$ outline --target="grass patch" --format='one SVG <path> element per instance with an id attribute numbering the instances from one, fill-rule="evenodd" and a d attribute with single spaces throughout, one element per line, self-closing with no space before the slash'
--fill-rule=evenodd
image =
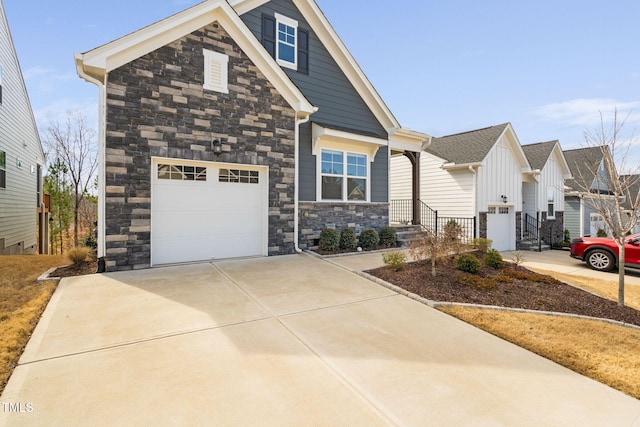
<path id="1" fill-rule="evenodd" d="M 618 289 L 617 274 L 612 281 L 605 281 L 598 279 L 543 270 L 534 269 L 542 274 L 550 275 L 562 281 L 579 287 L 616 302 L 618 298 Z M 640 310 L 640 286 L 625 284 L 625 305 Z"/>
<path id="2" fill-rule="evenodd" d="M 2 392 L 15 366 L 41 315 L 56 287 L 56 282 L 52 281 L 37 283 L 37 278 L 49 268 L 69 263 L 61 256 L 26 255 L 22 256 L 0 256 L 0 393 Z"/>
<path id="3" fill-rule="evenodd" d="M 453 316 L 542 356 L 581 374 L 608 385 L 640 400 L 640 330 L 610 324 L 594 320 L 567 318 L 538 314 L 509 312 L 468 307 L 453 306 L 447 307 L 443 306 L 438 309 Z"/>

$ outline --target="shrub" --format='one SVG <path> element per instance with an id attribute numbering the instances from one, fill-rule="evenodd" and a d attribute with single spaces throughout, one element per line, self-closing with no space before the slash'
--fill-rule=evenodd
<path id="1" fill-rule="evenodd" d="M 493 249 L 489 249 L 484 256 L 484 264 L 492 268 L 496 269 L 500 269 L 504 268 L 504 263 L 503 259 L 501 255 L 497 250 Z"/>
<path id="2" fill-rule="evenodd" d="M 396 231 L 393 227 L 385 226 L 380 229 L 379 237 L 380 241 L 379 240 L 380 245 L 387 247 L 395 246 L 396 242 Z"/>
<path id="3" fill-rule="evenodd" d="M 517 279 L 528 280 L 541 283 L 550 284 L 560 284 L 561 282 L 554 278 L 534 272 L 518 270 L 508 268 L 503 271 L 508 276 Z"/>
<path id="4" fill-rule="evenodd" d="M 406 264 L 406 260 L 407 258 L 405 253 L 401 252 L 393 251 L 395 252 L 387 252 L 382 255 L 384 263 L 393 267 L 397 271 L 402 270 Z"/>
<path id="5" fill-rule="evenodd" d="M 319 242 L 319 250 L 331 252 L 335 251 L 339 248 L 340 234 L 334 229 L 327 228 L 321 231 Z"/>
<path id="6" fill-rule="evenodd" d="M 340 249 L 349 250 L 355 250 L 357 246 L 357 241 L 355 231 L 351 228 L 345 228 L 341 230 L 339 244 Z"/>
<path id="7" fill-rule="evenodd" d="M 67 258 L 74 264 L 80 264 L 85 261 L 91 249 L 87 247 L 74 247 L 67 252 Z"/>
<path id="8" fill-rule="evenodd" d="M 597 237 L 607 237 L 607 232 L 603 229 L 598 229 L 597 232 Z"/>
<path id="9" fill-rule="evenodd" d="M 509 276 L 503 275 L 498 275 L 493 277 L 493 280 L 504 283 L 513 283 L 513 278 Z"/>
<path id="10" fill-rule="evenodd" d="M 95 236 L 92 234 L 85 238 L 83 242 L 83 246 L 93 249 L 96 249 L 97 247 L 97 242 Z"/>
<path id="11" fill-rule="evenodd" d="M 484 238 L 475 238 L 473 241 L 473 246 L 478 250 L 484 253 L 485 252 L 491 247 L 492 241 L 492 240 Z"/>
<path id="12" fill-rule="evenodd" d="M 483 290 L 489 290 L 495 288 L 497 284 L 493 280 L 479 276 L 473 276 L 458 274 L 455 278 L 462 283 L 462 284 Z"/>
<path id="13" fill-rule="evenodd" d="M 373 229 L 367 229 L 360 232 L 359 242 L 360 246 L 364 249 L 372 249 L 376 248 L 379 242 L 379 236 L 377 232 Z"/>
<path id="14" fill-rule="evenodd" d="M 455 263 L 458 269 L 465 272 L 475 274 L 480 270 L 481 266 L 480 261 L 474 256 L 470 254 L 462 254 L 455 259 Z"/>
<path id="15" fill-rule="evenodd" d="M 570 243 L 571 241 L 570 233 L 569 229 L 565 229 L 564 232 L 564 242 Z"/>

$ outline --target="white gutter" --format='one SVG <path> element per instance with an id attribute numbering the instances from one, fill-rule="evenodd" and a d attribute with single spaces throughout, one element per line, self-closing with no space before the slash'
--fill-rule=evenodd
<path id="1" fill-rule="evenodd" d="M 308 114 L 303 118 L 298 118 L 296 115 L 294 133 L 295 131 L 294 154 L 294 186 L 295 184 L 294 193 L 294 249 L 296 253 L 302 253 L 302 251 L 299 247 L 299 189 L 299 155 L 300 125 L 308 122 L 310 118 L 310 114 Z M 314 108 L 316 112 L 318 108 Z"/>
<path id="2" fill-rule="evenodd" d="M 475 162 L 471 163 L 463 163 L 459 164 L 453 163 L 443 163 L 440 167 L 444 170 L 453 170 L 462 169 L 473 168 L 482 166 L 482 162 Z"/>
<path id="3" fill-rule="evenodd" d="M 477 171 L 473 165 L 469 164 L 468 166 L 468 170 L 474 175 L 473 180 L 473 192 L 474 196 L 472 201 L 473 205 L 473 209 L 474 215 L 477 219 L 478 218 L 477 205 L 477 197 L 478 199 L 477 190 L 477 178 L 478 180 Z"/>
<path id="4" fill-rule="evenodd" d="M 106 164 L 106 92 L 107 74 L 105 73 L 102 81 L 86 73 L 82 65 L 83 56 L 80 53 L 75 55 L 77 74 L 86 81 L 95 85 L 99 88 L 98 105 L 99 109 L 98 114 L 99 123 L 98 136 L 98 195 L 97 256 L 99 260 L 98 272 L 102 272 L 100 267 L 104 268 L 103 259 L 106 253 L 106 222 L 105 218 L 106 210 L 106 190 L 106 172 L 105 170 Z"/>

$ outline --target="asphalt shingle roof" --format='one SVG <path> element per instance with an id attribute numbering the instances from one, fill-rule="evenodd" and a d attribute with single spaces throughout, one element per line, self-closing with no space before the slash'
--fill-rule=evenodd
<path id="1" fill-rule="evenodd" d="M 603 158 L 602 147 L 589 147 L 585 148 L 564 151 L 565 157 L 570 169 L 573 179 L 564 181 L 566 186 L 576 191 L 584 191 L 587 186 L 591 186 L 594 180 L 596 171 Z M 581 184 L 585 182 L 587 185 Z"/>
<path id="2" fill-rule="evenodd" d="M 547 162 L 555 146 L 559 142 L 556 140 L 552 141 L 523 145 L 522 148 L 533 170 L 542 170 Z"/>
<path id="3" fill-rule="evenodd" d="M 432 139 L 432 143 L 424 150 L 427 152 L 443 159 L 451 163 L 460 164 L 482 162 L 487 155 L 509 124 L 509 123 L 502 124 L 485 128 Z"/>

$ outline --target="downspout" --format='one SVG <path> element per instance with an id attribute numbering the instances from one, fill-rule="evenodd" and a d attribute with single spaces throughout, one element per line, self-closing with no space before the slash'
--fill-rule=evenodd
<path id="1" fill-rule="evenodd" d="M 308 114 L 303 118 L 296 117 L 295 129 L 294 158 L 294 183 L 295 187 L 294 192 L 294 249 L 296 253 L 302 253 L 302 251 L 299 247 L 299 189 L 299 154 L 300 132 L 300 125 L 307 123 L 310 119 L 310 115 Z"/>
<path id="2" fill-rule="evenodd" d="M 473 193 L 474 197 L 472 199 L 474 217 L 476 217 L 476 222 L 479 221 L 479 216 L 477 210 L 477 179 L 478 179 L 477 175 L 477 171 L 478 170 L 474 169 L 473 165 L 468 165 L 468 169 L 473 175 Z M 474 230 L 474 238 L 475 238 L 479 237 L 479 233 L 478 230 Z M 479 227 L 479 224 L 475 225 Z M 476 232 L 478 232 L 477 235 L 476 234 L 475 236 Z"/>
<path id="3" fill-rule="evenodd" d="M 98 217 L 97 250 L 98 264 L 97 273 L 105 272 L 106 268 L 105 260 L 106 248 L 106 222 L 105 218 L 106 210 L 106 190 L 106 173 L 105 169 L 106 165 L 106 94 L 107 74 L 105 73 L 102 81 L 86 73 L 82 66 L 79 62 L 83 60 L 79 54 L 76 58 L 76 66 L 79 76 L 88 82 L 97 86 L 99 90 L 98 103 L 99 110 L 98 115 L 99 122 L 98 137 Z"/>

